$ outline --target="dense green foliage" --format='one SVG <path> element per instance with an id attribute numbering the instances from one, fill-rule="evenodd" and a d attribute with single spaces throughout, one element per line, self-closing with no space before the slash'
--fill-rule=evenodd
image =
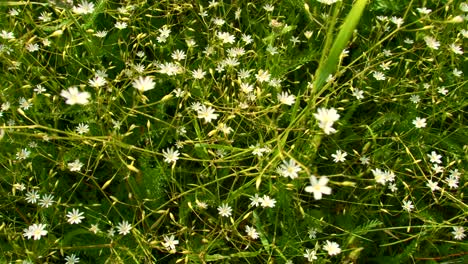
<path id="1" fill-rule="evenodd" d="M 459 1 L 335 0 L 241 1 L 124 0 L 58 1 L 0 1 L 0 263 L 78 263 L 118 263 L 407 263 L 468 262 L 468 245 L 464 235 L 468 215 L 466 174 L 468 154 L 466 57 L 462 48 L 468 36 L 468 3 Z"/>

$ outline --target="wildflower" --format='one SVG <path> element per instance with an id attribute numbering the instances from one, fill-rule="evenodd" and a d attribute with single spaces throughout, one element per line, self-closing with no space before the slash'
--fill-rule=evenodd
<path id="1" fill-rule="evenodd" d="M 51 206 L 54 202 L 53 197 L 54 199 L 54 196 L 50 194 L 46 194 L 48 195 L 43 195 L 41 199 L 39 201 L 39 205 L 45 208 L 47 208 Z"/>
<path id="2" fill-rule="evenodd" d="M 459 70 L 456 68 L 453 70 L 453 75 L 456 77 L 461 77 L 463 73 L 463 71 Z"/>
<path id="3" fill-rule="evenodd" d="M 180 152 L 179 154 L 178 150 L 174 150 L 173 148 L 168 148 L 165 150 L 163 150 L 163 155 L 165 159 L 163 160 L 167 163 L 176 163 L 176 162 L 179 158 Z"/>
<path id="4" fill-rule="evenodd" d="M 32 103 L 27 100 L 23 97 L 22 96 L 19 100 L 19 107 L 24 110 L 28 110 L 32 105 Z"/>
<path id="5" fill-rule="evenodd" d="M 14 33 L 12 32 L 10 32 L 3 30 L 0 33 L 0 37 L 4 39 L 14 39 L 15 37 L 14 38 Z"/>
<path id="6" fill-rule="evenodd" d="M 95 76 L 95 77 L 91 79 L 88 81 L 89 85 L 96 88 L 104 86 L 107 82 L 103 77 L 99 76 Z"/>
<path id="7" fill-rule="evenodd" d="M 36 94 L 41 94 L 47 91 L 43 86 L 44 85 L 39 84 L 34 88 L 34 92 L 38 93 Z"/>
<path id="8" fill-rule="evenodd" d="M 253 38 L 250 35 L 244 34 L 243 33 L 241 38 L 243 42 L 247 45 L 253 42 Z"/>
<path id="9" fill-rule="evenodd" d="M 175 239 L 175 237 L 174 235 L 170 235 L 170 236 L 165 235 L 163 236 L 164 242 L 163 241 L 162 244 L 167 250 L 175 251 L 176 249 L 176 245 L 179 244 L 179 241 Z"/>
<path id="10" fill-rule="evenodd" d="M 26 237 L 28 238 L 26 239 L 31 239 L 32 236 L 34 240 L 38 240 L 43 236 L 47 235 L 48 231 L 45 230 L 46 225 L 44 224 L 34 224 L 25 229 L 24 228 L 24 232 L 23 236 Z"/>
<path id="11" fill-rule="evenodd" d="M 274 208 L 276 201 L 277 200 L 273 199 L 266 195 L 264 195 L 261 199 L 261 206 L 264 208 Z"/>
<path id="12" fill-rule="evenodd" d="M 438 87 L 437 89 L 438 93 L 443 94 L 441 95 L 446 95 L 448 92 L 448 90 L 444 87 Z"/>
<path id="13" fill-rule="evenodd" d="M 124 235 L 129 234 L 132 228 L 128 221 L 125 220 L 121 222 L 117 225 L 117 230 L 119 234 Z"/>
<path id="14" fill-rule="evenodd" d="M 192 77 L 195 79 L 203 79 L 206 74 L 206 72 L 205 72 L 200 68 L 196 70 L 193 70 L 192 73 Z"/>
<path id="15" fill-rule="evenodd" d="M 217 26 L 223 26 L 221 25 L 225 24 L 225 20 L 221 18 L 213 18 L 212 20 L 213 24 L 215 24 Z"/>
<path id="16" fill-rule="evenodd" d="M 223 44 L 230 43 L 228 44 L 233 44 L 235 40 L 235 36 L 230 34 L 231 33 L 225 32 L 218 32 L 217 35 L 217 37 L 221 40 Z"/>
<path id="17" fill-rule="evenodd" d="M 206 209 L 208 208 L 208 204 L 206 202 L 200 201 L 197 199 L 196 200 L 196 204 L 198 208 L 202 209 Z"/>
<path id="18" fill-rule="evenodd" d="M 360 100 L 364 98 L 363 91 L 359 89 L 355 88 L 352 89 L 352 94 L 355 98 L 356 96 L 356 99 Z"/>
<path id="19" fill-rule="evenodd" d="M 36 43 L 32 44 L 34 43 L 28 43 L 25 48 L 30 52 L 34 52 L 39 50 L 39 45 Z"/>
<path id="20" fill-rule="evenodd" d="M 175 50 L 171 55 L 171 56 L 174 60 L 179 61 L 184 60 L 186 57 L 186 55 L 184 51 L 182 50 Z"/>
<path id="21" fill-rule="evenodd" d="M 249 198 L 251 201 L 250 205 L 253 206 L 254 206 L 258 207 L 260 203 L 261 205 L 262 201 L 262 198 L 258 195 L 260 194 L 255 194 L 255 196 Z"/>
<path id="22" fill-rule="evenodd" d="M 68 222 L 71 224 L 78 224 L 82 222 L 82 219 L 84 219 L 83 213 L 81 212 L 77 209 L 72 209 L 72 211 L 67 213 L 66 217 L 68 218 L 67 221 Z"/>
<path id="23" fill-rule="evenodd" d="M 441 173 L 443 173 L 444 169 L 444 167 L 437 164 L 433 164 L 432 169 L 434 172 L 434 174 Z"/>
<path id="24" fill-rule="evenodd" d="M 292 179 L 294 179 L 298 177 L 298 172 L 302 171 L 301 170 L 300 166 L 297 164 L 295 160 L 291 159 L 288 161 L 281 161 L 283 162 L 279 167 L 278 165 L 277 171 L 280 175 L 285 177 L 289 177 Z"/>
<path id="25" fill-rule="evenodd" d="M 417 11 L 421 14 L 426 14 L 426 15 L 432 12 L 432 10 L 425 7 L 421 7 L 423 8 L 416 8 Z"/>
<path id="26" fill-rule="evenodd" d="M 454 53 L 460 55 L 464 54 L 463 53 L 463 51 L 460 46 L 459 46 L 454 43 L 453 43 L 449 45 L 450 50 Z"/>
<path id="27" fill-rule="evenodd" d="M 217 128 L 217 130 L 222 132 L 226 135 L 229 135 L 233 130 L 232 128 L 228 126 L 224 123 L 218 123 L 216 130 Z"/>
<path id="28" fill-rule="evenodd" d="M 98 224 L 91 224 L 91 228 L 90 226 L 89 231 L 94 232 L 92 233 L 97 234 L 100 230 L 98 226 Z"/>
<path id="29" fill-rule="evenodd" d="M 108 32 L 105 30 L 97 30 L 99 31 L 95 31 L 97 32 L 93 34 L 95 36 L 99 38 L 103 38 L 106 37 Z"/>
<path id="30" fill-rule="evenodd" d="M 262 83 L 265 82 L 269 82 L 270 78 L 271 77 L 269 72 L 264 70 L 260 69 L 256 75 L 255 76 L 258 82 Z"/>
<path id="31" fill-rule="evenodd" d="M 311 184 L 310 186 L 306 186 L 305 191 L 311 193 L 313 193 L 314 197 L 315 200 L 319 200 L 322 199 L 322 194 L 330 195 L 331 193 L 331 188 L 327 186 L 326 186 L 329 180 L 327 177 L 323 176 L 318 180 L 317 180 L 316 176 L 312 175 L 310 178 L 310 182 Z"/>
<path id="32" fill-rule="evenodd" d="M 346 152 L 342 152 L 341 150 L 337 150 L 336 153 L 331 155 L 334 159 L 335 164 L 336 163 L 340 162 L 344 162 L 346 159 L 344 158 L 348 155 L 347 154 Z"/>
<path id="33" fill-rule="evenodd" d="M 437 191 L 435 190 L 440 190 L 440 187 L 439 187 L 437 182 L 433 182 L 432 180 L 428 180 L 428 183 L 425 185 L 430 188 L 432 192 Z"/>
<path id="34" fill-rule="evenodd" d="M 290 106 L 294 104 L 296 99 L 294 95 L 290 95 L 289 93 L 283 91 L 279 94 L 278 95 L 278 100 L 281 104 L 285 104 Z"/>
<path id="35" fill-rule="evenodd" d="M 313 114 L 315 118 L 319 121 L 319 127 L 323 130 L 325 134 L 335 133 L 337 131 L 332 127 L 334 123 L 334 122 L 338 120 L 340 116 L 334 108 L 327 109 L 323 108 L 319 108 L 316 113 Z"/>
<path id="36" fill-rule="evenodd" d="M 70 170 L 71 171 L 80 171 L 82 166 L 85 165 L 78 160 L 80 159 L 76 159 L 74 162 L 70 163 L 68 163 L 68 167 Z"/>
<path id="37" fill-rule="evenodd" d="M 398 28 L 401 27 L 401 26 L 404 22 L 403 18 L 392 16 L 390 19 L 390 21 L 396 25 L 397 25 Z"/>
<path id="38" fill-rule="evenodd" d="M 218 211 L 221 216 L 226 217 L 230 217 L 232 214 L 232 208 L 227 204 L 223 203 L 222 205 L 217 208 Z"/>
<path id="39" fill-rule="evenodd" d="M 80 258 L 75 255 L 76 254 L 71 254 L 71 255 L 66 257 L 65 260 L 66 260 L 66 264 L 74 264 L 79 263 Z"/>
<path id="40" fill-rule="evenodd" d="M 165 63 L 158 65 L 160 69 L 159 71 L 161 74 L 165 74 L 169 76 L 172 76 L 182 72 L 182 68 L 178 65 L 174 63 L 170 62 L 166 63 Z"/>
<path id="41" fill-rule="evenodd" d="M 386 78 L 386 77 L 383 73 L 378 71 L 374 71 L 373 73 L 373 77 L 377 80 L 382 81 L 380 80 L 385 80 Z"/>
<path id="42" fill-rule="evenodd" d="M 335 3 L 339 1 L 342 1 L 340 0 L 316 0 L 319 2 L 323 4 L 330 5 Z"/>
<path id="43" fill-rule="evenodd" d="M 83 105 L 87 104 L 90 97 L 90 94 L 87 92 L 80 92 L 77 87 L 71 87 L 67 89 L 69 90 L 62 90 L 61 95 L 63 97 L 66 99 L 66 104 L 72 105 L 77 104 Z"/>
<path id="44" fill-rule="evenodd" d="M 306 250 L 303 256 L 310 262 L 312 262 L 317 259 L 316 252 L 315 250 L 310 249 L 306 249 Z"/>
<path id="45" fill-rule="evenodd" d="M 414 209 L 414 205 L 413 205 L 411 200 L 405 200 L 407 201 L 403 201 L 403 203 L 402 208 L 408 212 L 412 211 Z"/>
<path id="46" fill-rule="evenodd" d="M 320 231 L 316 228 L 313 227 L 309 228 L 308 233 L 309 240 L 310 239 L 315 239 L 318 231 Z"/>
<path id="47" fill-rule="evenodd" d="M 388 186 L 388 188 L 392 191 L 390 192 L 395 192 L 399 189 L 398 188 L 395 183 L 390 183 Z"/>
<path id="48" fill-rule="evenodd" d="M 25 200 L 29 203 L 35 204 L 40 197 L 37 191 L 38 190 L 32 190 L 28 192 L 27 192 Z"/>
<path id="49" fill-rule="evenodd" d="M 116 28 L 120 30 L 127 28 L 127 26 L 128 26 L 126 22 L 120 21 L 119 21 L 115 23 L 114 26 Z"/>
<path id="50" fill-rule="evenodd" d="M 338 243 L 327 240 L 326 239 L 325 245 L 323 247 L 324 250 L 331 256 L 339 254 L 341 251 L 340 247 Z"/>
<path id="51" fill-rule="evenodd" d="M 456 240 L 460 240 L 464 239 L 466 235 L 464 233 L 464 227 L 453 227 L 453 231 L 451 232 Z"/>
<path id="52" fill-rule="evenodd" d="M 244 82 L 240 83 L 240 88 L 242 92 L 247 94 L 252 92 L 254 88 L 252 84 L 246 83 L 242 83 Z"/>
<path id="53" fill-rule="evenodd" d="M 132 84 L 133 87 L 138 90 L 142 92 L 148 91 L 153 89 L 155 88 L 155 84 L 152 77 L 147 76 L 145 77 L 140 76 L 140 77 L 135 80 L 134 81 Z"/>
<path id="54" fill-rule="evenodd" d="M 443 161 L 439 160 L 443 157 L 440 155 L 436 153 L 438 152 L 432 151 L 431 154 L 427 154 L 427 155 L 430 159 L 431 164 L 432 163 L 436 163 L 439 164 Z"/>
<path id="55" fill-rule="evenodd" d="M 80 135 L 85 134 L 89 132 L 89 126 L 88 124 L 80 123 L 79 124 L 75 129 L 76 132 Z"/>
<path id="56" fill-rule="evenodd" d="M 212 120 L 216 120 L 218 116 L 219 115 L 214 113 L 215 110 L 210 106 L 201 105 L 199 109 L 197 111 L 198 116 L 196 116 L 200 119 L 205 119 L 205 123 L 210 123 Z"/>
<path id="57" fill-rule="evenodd" d="M 410 100 L 413 104 L 418 104 L 420 101 L 421 100 L 419 95 L 411 95 Z"/>
<path id="58" fill-rule="evenodd" d="M 31 153 L 28 149 L 24 148 L 20 150 L 16 153 L 16 159 L 21 160 L 27 159 L 30 155 Z"/>
<path id="59" fill-rule="evenodd" d="M 375 181 L 380 184 L 385 185 L 386 181 L 385 173 L 381 170 L 378 168 L 371 170 L 374 176 Z"/>
<path id="60" fill-rule="evenodd" d="M 94 3 L 83 0 L 78 6 L 74 6 L 73 8 L 73 12 L 77 14 L 89 14 L 94 12 Z"/>
<path id="61" fill-rule="evenodd" d="M 259 235 L 255 228 L 253 227 L 249 227 L 251 226 L 246 225 L 246 231 L 247 235 L 253 239 L 257 239 L 259 236 Z"/>
<path id="62" fill-rule="evenodd" d="M 439 46 L 440 46 L 440 42 L 439 42 L 434 38 L 430 36 L 425 36 L 424 38 L 424 42 L 425 41 L 427 46 L 432 49 L 437 50 L 438 50 Z"/>
<path id="63" fill-rule="evenodd" d="M 359 158 L 359 159 L 361 163 L 361 164 L 366 165 L 370 164 L 370 158 L 366 156 L 363 156 Z"/>
<path id="64" fill-rule="evenodd" d="M 412 122 L 415 126 L 417 128 L 422 128 L 426 127 L 426 119 L 424 118 L 416 117 L 416 119 Z"/>

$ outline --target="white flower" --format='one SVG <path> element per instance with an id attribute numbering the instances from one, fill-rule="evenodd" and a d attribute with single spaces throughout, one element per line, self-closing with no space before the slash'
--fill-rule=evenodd
<path id="1" fill-rule="evenodd" d="M 356 96 L 356 99 L 360 100 L 364 98 L 363 92 L 364 93 L 362 90 L 356 88 L 352 88 L 352 94 L 355 98 Z"/>
<path id="2" fill-rule="evenodd" d="M 171 146 L 171 148 L 167 148 L 166 150 L 163 150 L 164 161 L 168 163 L 176 163 L 176 162 L 179 158 L 180 152 L 179 154 L 178 150 L 174 150 Z"/>
<path id="3" fill-rule="evenodd" d="M 74 254 L 70 254 L 72 255 L 66 257 L 65 260 L 66 260 L 66 264 L 74 264 L 79 263 L 79 259 L 81 259 Z"/>
<path id="4" fill-rule="evenodd" d="M 68 218 L 67 221 L 68 222 L 71 224 L 78 224 L 82 222 L 82 219 L 84 219 L 83 213 L 81 212 L 77 209 L 72 209 L 72 211 L 67 213 L 66 217 Z"/>
<path id="5" fill-rule="evenodd" d="M 331 155 L 334 159 L 335 164 L 336 163 L 340 162 L 344 162 L 346 159 L 344 158 L 348 155 L 347 154 L 346 152 L 342 152 L 341 150 L 337 150 L 336 153 Z"/>
<path id="6" fill-rule="evenodd" d="M 466 235 L 464 233 L 464 227 L 453 227 L 453 231 L 451 232 L 456 240 L 460 240 L 464 239 Z"/>
<path id="7" fill-rule="evenodd" d="M 463 71 L 459 70 L 456 68 L 453 70 L 453 75 L 456 77 L 461 77 L 463 73 Z"/>
<path id="8" fill-rule="evenodd" d="M 322 194 L 330 195 L 331 193 L 331 188 L 327 186 L 326 186 L 329 180 L 327 177 L 323 176 L 318 180 L 317 180 L 316 176 L 312 175 L 310 178 L 311 185 L 310 186 L 306 186 L 305 191 L 311 193 L 313 193 L 314 197 L 315 200 L 319 200 L 322 199 Z"/>
<path id="9" fill-rule="evenodd" d="M 227 204 L 223 203 L 222 205 L 217 208 L 217 211 L 218 209 L 220 215 L 224 217 L 228 217 L 232 215 L 232 208 Z"/>
<path id="10" fill-rule="evenodd" d="M 381 80 L 385 80 L 386 78 L 386 77 L 383 73 L 378 71 L 374 71 L 373 74 L 373 76 L 375 79 L 380 81 Z"/>
<path id="11" fill-rule="evenodd" d="M 462 55 L 463 53 L 463 51 L 460 46 L 459 46 L 454 43 L 453 43 L 449 45 L 450 50 L 456 54 Z"/>
<path id="12" fill-rule="evenodd" d="M 430 36 L 425 36 L 424 38 L 424 42 L 425 41 L 427 46 L 432 49 L 437 50 L 440 46 L 440 42 L 439 42 L 434 38 Z"/>
<path id="13" fill-rule="evenodd" d="M 119 21 L 115 23 L 114 26 L 116 28 L 121 30 L 127 28 L 127 26 L 128 26 L 126 22 L 120 21 Z"/>
<path id="14" fill-rule="evenodd" d="M 294 95 L 290 95 L 288 92 L 284 92 L 284 91 L 279 94 L 278 95 L 278 100 L 281 104 L 285 104 L 290 106 L 294 104 L 296 99 Z"/>
<path id="15" fill-rule="evenodd" d="M 256 75 L 255 76 L 258 82 L 262 83 L 265 82 L 269 82 L 270 80 L 271 75 L 270 74 L 266 69 L 266 71 L 261 69 L 260 69 Z"/>
<path id="16" fill-rule="evenodd" d="M 119 234 L 124 235 L 129 234 L 132 228 L 128 221 L 124 220 L 117 225 L 117 229 Z"/>
<path id="17" fill-rule="evenodd" d="M 323 4 L 330 5 L 335 3 L 339 1 L 342 1 L 340 0 L 316 0 L 319 2 Z"/>
<path id="18" fill-rule="evenodd" d="M 31 239 L 32 236 L 34 238 L 34 240 L 38 240 L 43 236 L 47 235 L 48 231 L 45 230 L 46 225 L 44 224 L 34 224 L 30 226 L 29 225 L 28 229 L 24 229 L 24 233 L 23 236 L 26 237 L 28 238 L 26 239 Z"/>
<path id="19" fill-rule="evenodd" d="M 319 108 L 316 113 L 313 114 L 315 118 L 319 121 L 319 126 L 324 132 L 324 133 L 328 135 L 337 131 L 332 127 L 334 123 L 335 122 L 339 119 L 340 115 L 337 113 L 336 109 L 332 108 L 328 109 L 324 108 Z"/>
<path id="20" fill-rule="evenodd" d="M 436 163 L 439 164 L 443 162 L 440 159 L 443 157 L 440 155 L 436 153 L 438 152 L 432 151 L 431 154 L 427 154 L 427 155 L 430 159 L 431 164 L 432 163 Z"/>
<path id="21" fill-rule="evenodd" d="M 430 14 L 428 13 L 432 12 L 432 10 L 425 7 L 421 7 L 423 8 L 416 8 L 417 11 L 421 14 Z"/>
<path id="22" fill-rule="evenodd" d="M 307 260 L 307 261 L 312 262 L 317 259 L 316 252 L 315 250 L 310 249 L 306 249 L 306 251 L 303 256 L 308 259 Z"/>
<path id="23" fill-rule="evenodd" d="M 62 90 L 60 95 L 66 99 L 66 104 L 72 105 L 77 104 L 84 105 L 88 103 L 89 102 L 90 94 L 87 92 L 80 92 L 77 87 L 71 87 L 67 89 L 69 90 Z"/>
<path id="24" fill-rule="evenodd" d="M 24 148 L 20 150 L 16 153 L 16 159 L 21 160 L 27 159 L 30 155 L 31 152 L 28 149 Z"/>
<path id="25" fill-rule="evenodd" d="M 88 124 L 80 123 L 75 129 L 76 132 L 81 135 L 84 134 L 85 134 L 89 132 L 89 126 Z"/>
<path id="26" fill-rule="evenodd" d="M 89 14 L 94 12 L 94 3 L 90 2 L 88 2 L 85 0 L 83 0 L 78 6 L 74 6 L 73 8 L 73 12 L 77 14 Z"/>
<path id="27" fill-rule="evenodd" d="M 425 185 L 430 188 L 432 192 L 437 191 L 435 190 L 440 190 L 440 187 L 439 187 L 437 182 L 434 182 L 430 180 L 427 181 L 429 182 Z"/>
<path id="28" fill-rule="evenodd" d="M 298 172 L 302 171 L 301 170 L 301 167 L 297 164 L 295 160 L 291 159 L 288 161 L 283 161 L 282 160 L 283 164 L 279 165 L 277 169 L 277 171 L 280 175 L 285 177 L 289 177 L 292 179 L 294 179 L 298 177 Z"/>
<path id="29" fill-rule="evenodd" d="M 92 233 L 97 234 L 100 230 L 98 226 L 98 224 L 91 224 L 91 228 L 90 226 L 89 231 L 94 232 Z"/>
<path id="30" fill-rule="evenodd" d="M 155 88 L 155 84 L 152 77 L 148 76 L 143 77 L 141 76 L 135 80 L 134 81 L 132 84 L 133 87 L 138 90 L 142 92 L 143 92 L 151 90 Z"/>
<path id="31" fill-rule="evenodd" d="M 82 166 L 85 165 L 78 160 L 80 159 L 76 159 L 74 162 L 70 163 L 68 163 L 68 167 L 70 170 L 71 171 L 80 171 Z"/>
<path id="32" fill-rule="evenodd" d="M 331 256 L 339 254 L 341 251 L 339 244 L 335 242 L 332 242 L 328 240 L 327 239 L 324 246 L 323 244 L 323 249 Z"/>
<path id="33" fill-rule="evenodd" d="M 259 195 L 259 194 L 256 193 L 255 196 L 249 198 L 251 201 L 250 205 L 253 206 L 257 206 L 255 207 L 259 206 L 260 203 L 261 205 L 262 199 Z"/>
<path id="34" fill-rule="evenodd" d="M 217 36 L 223 43 L 223 44 L 230 43 L 228 44 L 233 44 L 235 41 L 235 36 L 230 34 L 231 33 L 223 32 L 219 32 L 218 31 Z"/>
<path id="35" fill-rule="evenodd" d="M 186 55 L 184 51 L 182 50 L 175 50 L 171 55 L 171 56 L 174 60 L 179 61 L 184 60 L 186 57 Z"/>
<path id="36" fill-rule="evenodd" d="M 203 79 L 206 74 L 206 72 L 205 72 L 200 68 L 196 70 L 193 70 L 192 73 L 192 77 L 195 79 Z"/>
<path id="37" fill-rule="evenodd" d="M 412 211 L 413 208 L 414 210 L 414 205 L 413 205 L 411 200 L 406 200 L 408 201 L 403 201 L 403 203 L 402 208 L 408 212 Z"/>
<path id="38" fill-rule="evenodd" d="M 213 120 L 216 120 L 218 116 L 218 114 L 214 114 L 215 110 L 210 106 L 201 105 L 197 110 L 198 116 L 196 116 L 200 119 L 205 119 L 205 123 L 209 123 Z"/>
<path id="39" fill-rule="evenodd" d="M 264 208 L 274 208 L 276 201 L 277 200 L 273 199 L 266 195 L 265 195 L 261 198 L 260 202 L 261 200 L 261 206 Z"/>
<path id="40" fill-rule="evenodd" d="M 99 76 L 95 76 L 95 77 L 91 79 L 88 81 L 89 85 L 96 88 L 104 86 L 107 82 L 104 77 Z"/>
<path id="41" fill-rule="evenodd" d="M 253 239 L 257 239 L 259 236 L 259 235 L 255 228 L 253 227 L 249 227 L 251 226 L 246 225 L 246 231 L 247 235 Z"/>
<path id="42" fill-rule="evenodd" d="M 39 205 L 45 208 L 47 208 L 53 204 L 54 202 L 53 197 L 54 199 L 54 196 L 50 194 L 46 195 L 43 195 L 41 199 L 39 201 Z"/>
<path id="43" fill-rule="evenodd" d="M 29 203 L 35 204 L 40 197 L 37 191 L 38 190 L 32 190 L 28 192 L 27 192 L 25 200 Z"/>
<path id="44" fill-rule="evenodd" d="M 14 38 L 14 33 L 12 32 L 10 32 L 3 30 L 0 33 L 0 37 L 4 39 L 14 39 L 15 37 Z"/>
<path id="45" fill-rule="evenodd" d="M 175 239 L 175 237 L 174 235 L 170 235 L 170 236 L 165 235 L 163 236 L 164 242 L 163 241 L 162 244 L 167 250 L 175 251 L 176 249 L 176 245 L 179 244 L 179 241 Z"/>
<path id="46" fill-rule="evenodd" d="M 422 128 L 426 127 L 426 119 L 424 118 L 416 117 L 416 119 L 412 122 L 415 126 L 417 128 Z"/>

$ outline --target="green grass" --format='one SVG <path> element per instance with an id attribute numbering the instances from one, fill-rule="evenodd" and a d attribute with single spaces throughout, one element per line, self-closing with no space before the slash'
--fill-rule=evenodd
<path id="1" fill-rule="evenodd" d="M 468 35 L 467 20 L 468 3 L 459 1 L 346 0 L 328 5 L 317 1 L 192 1 L 96 0 L 87 8 L 82 2 L 52 1 L 2 1 L 0 7 L 0 263 L 78 263 L 129 263 L 309 263 L 467 263 L 468 246 L 464 229 L 467 225 L 467 83 L 464 74 L 468 69 L 463 49 Z"/>

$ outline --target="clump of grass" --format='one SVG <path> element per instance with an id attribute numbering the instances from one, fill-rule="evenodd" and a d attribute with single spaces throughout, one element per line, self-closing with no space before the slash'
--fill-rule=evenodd
<path id="1" fill-rule="evenodd" d="M 427 1 L 422 5 L 413 1 L 403 5 L 396 1 L 256 1 L 97 1 L 6 2 L 0 5 L 0 125 L 1 151 L 0 260 L 10 263 L 64 262 L 69 263 L 246 263 L 363 262 L 402 263 L 412 261 L 463 261 L 466 257 L 466 157 L 466 66 L 463 47 L 467 32 L 467 3 Z"/>

